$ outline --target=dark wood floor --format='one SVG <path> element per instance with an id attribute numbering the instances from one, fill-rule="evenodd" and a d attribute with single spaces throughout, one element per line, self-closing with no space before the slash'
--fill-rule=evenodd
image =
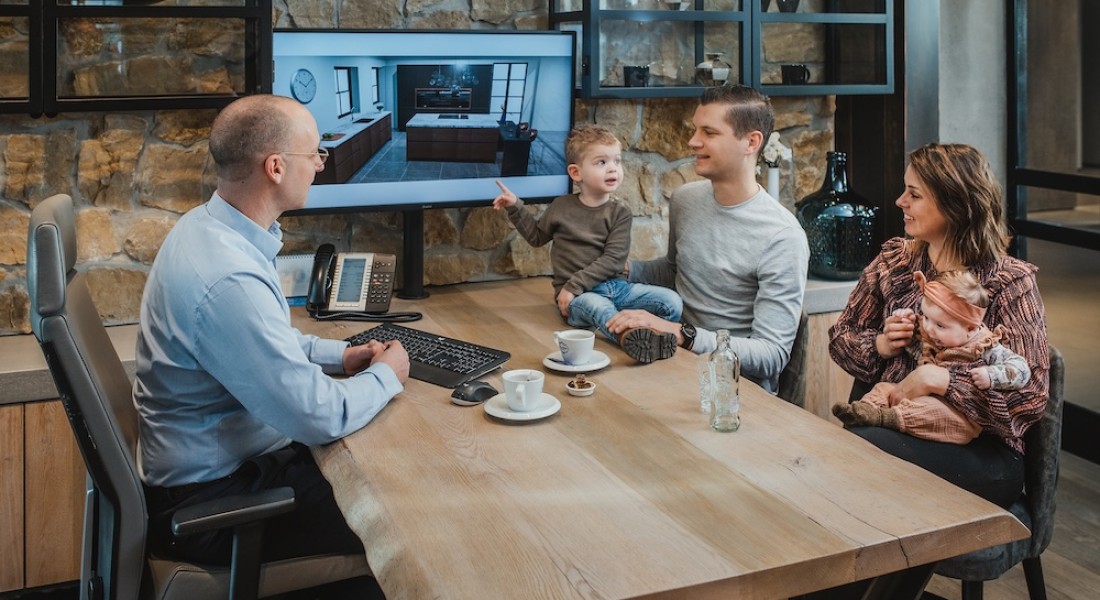
<path id="1" fill-rule="evenodd" d="M 1056 529 L 1050 545 L 1041 557 L 1049 600 L 1091 600 L 1100 598 L 1100 465 L 1089 462 L 1071 454 L 1063 453 L 1057 494 Z M 984 583 L 984 600 L 1025 600 L 1029 598 L 1022 568 L 1018 565 L 997 580 Z M 935 576 L 927 590 L 948 600 L 961 600 L 961 593 L 958 581 Z"/>

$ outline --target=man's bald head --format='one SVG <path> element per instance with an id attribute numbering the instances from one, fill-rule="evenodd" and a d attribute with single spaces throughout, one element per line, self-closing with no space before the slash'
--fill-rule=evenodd
<path id="1" fill-rule="evenodd" d="M 251 95 L 236 100 L 222 110 L 213 123 L 209 141 L 209 150 L 217 168 L 219 180 L 227 182 L 240 182 L 245 180 L 262 164 L 263 158 L 272 153 L 287 149 L 302 113 L 309 114 L 295 101 L 286 97 L 270 95 Z"/>

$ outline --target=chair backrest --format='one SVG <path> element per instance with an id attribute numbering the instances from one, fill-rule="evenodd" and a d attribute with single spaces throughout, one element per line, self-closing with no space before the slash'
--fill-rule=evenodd
<path id="1" fill-rule="evenodd" d="M 76 438 L 94 489 L 87 500 L 93 504 L 86 512 L 84 553 L 82 568 L 82 599 L 92 584 L 102 589 L 105 598 L 138 598 L 145 563 L 146 503 L 135 460 L 139 419 L 132 401 L 131 383 L 96 310 L 83 274 L 75 270 L 77 251 L 73 204 L 68 195 L 56 195 L 41 202 L 32 212 L 28 235 L 27 271 L 32 329 L 40 344 Z"/>
<path id="2" fill-rule="evenodd" d="M 808 353 L 809 337 L 808 315 L 802 312 L 788 363 L 782 371 L 779 378 L 777 395 L 786 401 L 800 407 L 804 407 L 807 385 Z"/>
<path id="3" fill-rule="evenodd" d="M 1048 402 L 1041 420 L 1033 425 L 1025 434 L 1025 492 L 1024 501 L 1031 518 L 1031 546 L 1028 553 L 1030 557 L 1039 556 L 1048 545 L 1054 531 L 1055 494 L 1059 471 L 1063 416 L 1065 363 L 1061 352 L 1053 346 L 1049 347 L 1049 393 Z"/>

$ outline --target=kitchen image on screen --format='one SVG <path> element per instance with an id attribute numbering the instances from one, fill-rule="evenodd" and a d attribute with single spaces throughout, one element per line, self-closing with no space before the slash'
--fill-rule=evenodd
<path id="1" fill-rule="evenodd" d="M 547 200 L 570 190 L 564 157 L 564 139 L 573 122 L 573 35 L 559 32 L 500 32 L 277 30 L 273 37 L 274 76 L 271 92 L 296 98 L 315 116 L 321 136 L 320 144 L 331 156 L 315 180 L 306 210 L 487 204 L 500 192 L 494 181 L 500 179 L 521 197 L 534 201 Z"/>

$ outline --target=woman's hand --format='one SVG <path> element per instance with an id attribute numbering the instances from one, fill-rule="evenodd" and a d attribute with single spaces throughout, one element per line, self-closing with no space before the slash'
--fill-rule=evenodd
<path id="1" fill-rule="evenodd" d="M 884 358 L 892 358 L 900 355 L 911 342 L 914 336 L 916 316 L 912 309 L 897 309 L 884 321 L 883 332 L 877 336 L 875 342 L 877 352 Z"/>
<path id="2" fill-rule="evenodd" d="M 929 364 L 918 366 L 889 392 L 890 405 L 893 405 L 906 398 L 915 398 L 932 395 L 941 396 L 945 394 L 950 383 L 950 373 L 946 368 Z"/>

